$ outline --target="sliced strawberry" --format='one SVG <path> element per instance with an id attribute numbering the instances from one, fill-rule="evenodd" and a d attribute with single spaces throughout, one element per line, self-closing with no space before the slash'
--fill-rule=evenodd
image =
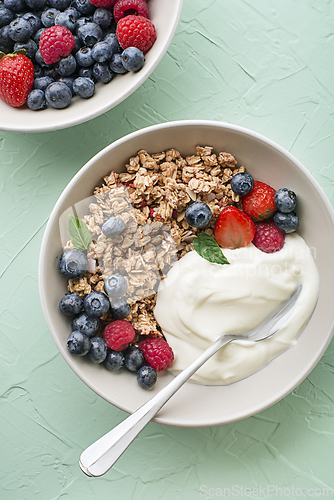
<path id="1" fill-rule="evenodd" d="M 274 198 L 276 191 L 272 187 L 265 183 L 258 181 L 254 181 L 254 185 L 253 190 L 249 193 L 243 196 L 242 201 L 242 207 L 245 213 L 255 221 L 259 221 L 267 219 L 271 217 L 276 210 L 276 207 L 274 202 Z"/>
<path id="2" fill-rule="evenodd" d="M 234 206 L 225 207 L 220 214 L 215 227 L 215 241 L 223 248 L 233 249 L 248 246 L 254 238 L 255 232 L 255 225 L 249 216 Z"/>

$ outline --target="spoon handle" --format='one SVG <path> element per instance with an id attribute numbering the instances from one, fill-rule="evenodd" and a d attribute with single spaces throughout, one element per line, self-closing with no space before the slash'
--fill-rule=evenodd
<path id="1" fill-rule="evenodd" d="M 193 362 L 158 393 L 122 422 L 83 451 L 80 458 L 79 464 L 84 473 L 90 476 L 100 476 L 107 472 L 140 432 L 162 407 L 187 380 L 210 358 L 222 347 L 230 342 L 233 339 L 226 336 L 221 336 Z"/>

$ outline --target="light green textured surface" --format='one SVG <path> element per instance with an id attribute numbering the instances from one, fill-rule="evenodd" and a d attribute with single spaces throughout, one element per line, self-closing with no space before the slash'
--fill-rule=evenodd
<path id="1" fill-rule="evenodd" d="M 332 342 L 319 364 L 299 387 L 282 401 L 256 416 L 236 423 L 213 428 L 185 429 L 150 423 L 108 474 L 100 478 L 88 478 L 79 470 L 78 459 L 83 449 L 123 419 L 127 415 L 100 399 L 77 378 L 59 354 L 48 332 L 40 307 L 37 279 L 39 249 L 47 219 L 60 193 L 79 168 L 98 151 L 116 139 L 139 128 L 163 121 L 194 118 L 222 120 L 247 127 L 265 135 L 290 151 L 313 173 L 334 205 L 333 89 L 334 1 L 330 0 L 185 0 L 180 24 L 171 46 L 155 72 L 134 94 L 116 108 L 90 122 L 62 131 L 31 135 L 0 132 L 1 214 L 0 276 L 1 280 L 0 337 L 0 499 L 4 500 L 169 499 L 195 500 L 202 498 L 213 499 L 230 489 L 230 497 L 268 498 L 331 497 L 327 488 L 333 488 L 334 410 L 334 346 Z"/>

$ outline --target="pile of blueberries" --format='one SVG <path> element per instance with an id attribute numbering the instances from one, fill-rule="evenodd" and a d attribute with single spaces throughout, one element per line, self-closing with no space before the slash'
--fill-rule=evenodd
<path id="1" fill-rule="evenodd" d="M 100 318 L 110 311 L 115 320 L 124 319 L 130 314 L 130 305 L 122 296 L 127 292 L 127 280 L 121 275 L 112 275 L 104 282 L 105 293 L 94 291 L 87 295 L 84 299 L 75 293 L 69 293 L 63 296 L 59 304 L 60 311 L 65 315 L 72 317 L 71 326 L 72 331 L 67 340 L 67 347 L 70 353 L 76 356 L 86 356 L 92 363 L 103 363 L 107 369 L 113 371 L 118 370 L 123 366 L 132 372 L 136 372 L 138 385 L 146 389 L 152 388 L 158 378 L 156 372 L 152 367 L 144 365 L 145 359 L 139 348 L 131 346 L 123 351 L 115 351 L 108 348 L 104 339 L 98 335 L 100 327 Z M 73 279 L 84 275 L 88 268 L 88 261 L 86 255 L 78 249 L 64 251 L 59 260 L 59 269 L 64 277 Z"/>
<path id="2" fill-rule="evenodd" d="M 87 99 L 94 95 L 96 82 L 109 83 L 116 74 L 124 74 L 130 71 L 136 72 L 141 69 L 145 61 L 143 53 L 134 47 L 130 47 L 124 51 L 117 40 L 116 31 L 116 26 L 111 9 L 96 7 L 87 0 L 0 0 L 0 50 L 6 54 L 21 49 L 26 49 L 26 56 L 30 58 L 34 65 L 34 80 L 33 89 L 28 97 L 27 104 L 30 109 L 35 110 L 44 109 L 47 104 L 56 109 L 66 108 L 75 94 Z M 77 44 L 69 56 L 63 58 L 55 64 L 47 65 L 42 58 L 38 49 L 40 37 L 43 31 L 56 24 L 62 25 L 71 31 Z"/>

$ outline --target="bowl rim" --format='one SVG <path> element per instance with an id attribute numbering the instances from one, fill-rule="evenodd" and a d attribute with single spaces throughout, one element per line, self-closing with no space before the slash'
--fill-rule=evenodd
<path id="1" fill-rule="evenodd" d="M 209 120 L 188 119 L 161 123 L 149 126 L 130 133 L 111 143 L 96 154 L 79 170 L 63 190 L 50 215 L 43 237 L 40 251 L 38 273 L 38 278 L 40 299 L 45 320 L 51 335 L 58 349 L 67 363 L 76 374 L 87 386 L 104 399 L 118 408 L 130 414 L 134 411 L 129 407 L 115 402 L 103 396 L 95 385 L 86 378 L 71 360 L 63 355 L 65 350 L 54 330 L 46 304 L 43 277 L 43 271 L 45 251 L 50 232 L 58 213 L 58 208 L 62 205 L 68 194 L 81 176 L 97 161 L 105 155 L 122 144 L 144 134 L 169 128 L 189 126 L 199 126 L 218 127 L 249 135 L 265 143 L 285 156 L 296 165 L 311 182 L 322 198 L 334 226 L 334 210 L 322 188 L 318 182 L 300 161 L 284 148 L 275 142 L 259 133 L 245 127 L 224 122 Z M 334 320 L 333 320 L 327 337 L 316 357 L 312 359 L 296 377 L 280 391 L 276 393 L 263 404 L 259 404 L 249 408 L 247 412 L 243 411 L 234 414 L 227 420 L 212 419 L 208 418 L 207 422 L 193 420 L 180 424 L 177 420 L 156 416 L 151 421 L 172 426 L 199 427 L 215 426 L 242 420 L 263 411 L 282 399 L 294 390 L 309 374 L 317 364 L 326 350 L 334 334 Z"/>
<path id="2" fill-rule="evenodd" d="M 143 68 L 137 73 L 139 77 L 134 84 L 131 85 L 123 92 L 119 96 L 112 104 L 108 103 L 100 107 L 96 110 L 92 110 L 86 115 L 81 112 L 78 117 L 75 113 L 71 114 L 71 118 L 66 120 L 66 124 L 60 121 L 55 126 L 52 122 L 47 125 L 43 124 L 43 115 L 34 126 L 23 126 L 19 120 L 13 125 L 5 123 L 0 125 L 0 130 L 5 131 L 23 133 L 34 133 L 47 132 L 65 129 L 86 122 L 103 114 L 112 109 L 122 102 L 139 88 L 154 71 L 167 51 L 178 27 L 182 11 L 184 0 L 177 0 L 177 8 L 174 14 L 170 32 L 163 45 L 157 58 L 150 64 L 145 64 Z"/>

